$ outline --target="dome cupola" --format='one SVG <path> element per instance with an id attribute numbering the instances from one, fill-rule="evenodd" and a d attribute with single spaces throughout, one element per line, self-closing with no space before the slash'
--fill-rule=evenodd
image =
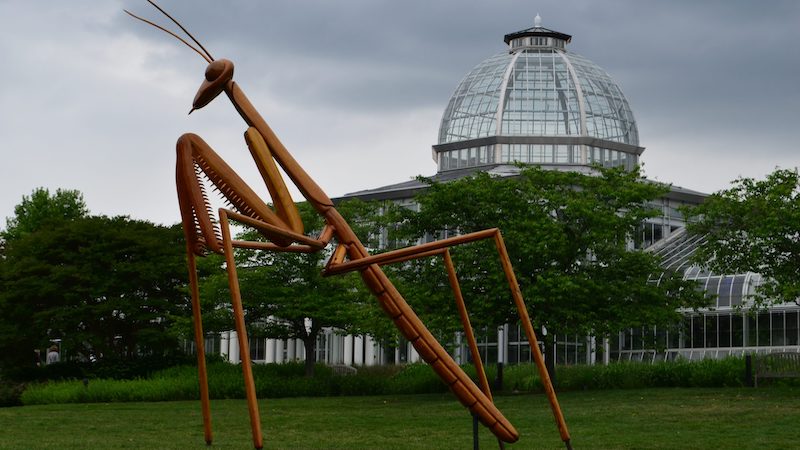
<path id="1" fill-rule="evenodd" d="M 505 35 L 504 40 L 509 46 L 507 51 L 490 57 L 473 68 L 458 85 L 450 100 L 442 118 L 437 145 L 433 145 L 433 155 L 440 171 L 517 162 L 543 165 L 588 167 L 592 165 L 635 167 L 643 150 L 639 143 L 637 127 L 629 104 L 619 87 L 604 70 L 586 58 L 566 50 L 572 36 L 542 27 L 540 18 L 537 14 L 533 27 Z"/>
<path id="2" fill-rule="evenodd" d="M 504 39 L 505 43 L 509 45 L 512 51 L 516 51 L 527 48 L 557 48 L 564 49 L 567 43 L 571 42 L 571 36 L 566 34 L 548 29 L 541 26 L 541 17 L 537 14 L 534 20 L 534 27 L 505 35 Z"/>

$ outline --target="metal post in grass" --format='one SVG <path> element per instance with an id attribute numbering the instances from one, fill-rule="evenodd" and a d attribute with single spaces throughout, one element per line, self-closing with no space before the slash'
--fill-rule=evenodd
<path id="1" fill-rule="evenodd" d="M 503 372 L 504 366 L 503 362 L 498 362 L 497 365 L 497 369 L 495 383 L 494 387 L 496 391 L 499 391 L 503 389 Z"/>
<path id="2" fill-rule="evenodd" d="M 744 376 L 745 386 L 750 387 L 754 386 L 753 380 L 752 369 L 752 355 L 748 354 L 745 357 L 745 372 Z"/>
<path id="3" fill-rule="evenodd" d="M 479 450 L 478 429 L 478 416 L 473 413 L 472 415 L 473 435 L 473 449 L 475 450 Z"/>

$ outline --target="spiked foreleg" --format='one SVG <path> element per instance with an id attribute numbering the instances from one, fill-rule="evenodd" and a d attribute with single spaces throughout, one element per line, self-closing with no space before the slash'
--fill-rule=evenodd
<path id="1" fill-rule="evenodd" d="M 211 207 L 203 186 L 202 176 L 206 177 L 219 191 L 231 205 L 232 209 L 242 214 L 281 228 L 288 229 L 286 223 L 271 210 L 261 199 L 203 139 L 194 134 L 185 134 L 178 139 L 177 146 L 176 180 L 182 220 L 187 239 L 195 254 L 202 255 L 208 250 L 218 253 L 223 253 L 220 230 L 212 219 Z M 292 243 L 276 237 L 275 244 L 284 246 Z"/>

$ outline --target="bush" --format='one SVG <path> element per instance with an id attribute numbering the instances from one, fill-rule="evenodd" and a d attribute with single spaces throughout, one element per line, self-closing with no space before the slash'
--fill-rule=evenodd
<path id="1" fill-rule="evenodd" d="M 541 381 L 535 366 L 530 364 L 517 364 L 504 367 L 504 375 L 503 386 L 505 391 L 512 392 L 521 392 L 542 391 Z"/>
<path id="2" fill-rule="evenodd" d="M 390 393 L 401 394 L 436 393 L 447 391 L 447 385 L 443 383 L 433 369 L 429 365 L 421 363 L 407 365 L 389 379 L 389 385 Z"/>
<path id="3" fill-rule="evenodd" d="M 447 388 L 428 364 L 413 364 L 398 366 L 361 367 L 355 375 L 337 376 L 326 366 L 318 364 L 313 378 L 305 378 L 303 363 L 253 365 L 257 397 L 262 398 L 312 396 L 414 394 L 446 392 Z M 680 361 L 651 364 L 639 363 L 613 363 L 607 366 L 557 366 L 556 383 L 559 390 L 618 389 L 657 387 L 730 387 L 743 385 L 744 358 L 728 358 L 721 360 L 705 360 L 697 362 Z M 173 400 L 197 400 L 199 396 L 196 366 L 180 365 L 155 372 L 147 379 L 140 378 L 132 380 L 90 379 L 87 387 L 80 381 L 57 381 L 29 385 L 20 397 L 18 391 L 22 388 L 0 388 L 0 398 L 19 398 L 25 404 L 85 402 L 162 401 Z M 209 394 L 212 399 L 232 399 L 245 397 L 241 366 L 220 362 L 208 363 Z M 504 371 L 504 392 L 543 392 L 537 368 L 530 364 L 507 366 Z M 496 366 L 487 366 L 487 377 L 492 386 L 496 373 Z M 473 366 L 464 366 L 465 371 L 473 380 L 477 379 Z"/>
<path id="4" fill-rule="evenodd" d="M 555 385 L 561 390 L 606 389 L 623 389 L 657 387 L 732 387 L 744 385 L 744 358 L 730 357 L 722 360 L 710 359 L 694 362 L 683 360 L 650 364 L 644 363 L 624 362 L 590 366 L 586 365 L 564 366 L 557 366 Z M 504 371 L 504 390 L 512 392 L 543 391 L 537 368 L 529 364 L 508 366 Z"/>
<path id="5" fill-rule="evenodd" d="M 178 365 L 194 364 L 196 358 L 190 355 L 177 354 L 173 355 L 162 355 L 146 356 L 135 359 L 104 358 L 95 362 L 85 361 L 67 361 L 36 367 L 23 367 L 6 371 L 6 378 L 21 382 L 64 380 L 71 380 L 89 378 L 124 380 L 129 380 L 149 377 L 158 371 Z"/>
<path id="6" fill-rule="evenodd" d="M 731 387 L 744 385 L 744 359 L 740 357 L 730 357 L 725 359 L 717 360 L 710 359 L 694 362 L 683 360 L 650 364 L 625 362 L 591 366 L 559 366 L 556 375 L 556 383 L 559 388 L 565 390 L 588 389 L 618 389 L 660 387 Z"/>
<path id="7" fill-rule="evenodd" d="M 21 395 L 25 388 L 24 384 L 14 382 L 0 381 L 0 407 L 17 406 L 22 405 Z"/>

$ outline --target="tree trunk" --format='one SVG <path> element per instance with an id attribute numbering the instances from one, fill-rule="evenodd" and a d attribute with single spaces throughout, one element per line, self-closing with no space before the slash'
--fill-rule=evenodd
<path id="1" fill-rule="evenodd" d="M 315 369 L 316 357 L 315 353 L 316 335 L 303 338 L 304 347 L 305 351 L 305 376 L 309 378 L 313 377 Z"/>

